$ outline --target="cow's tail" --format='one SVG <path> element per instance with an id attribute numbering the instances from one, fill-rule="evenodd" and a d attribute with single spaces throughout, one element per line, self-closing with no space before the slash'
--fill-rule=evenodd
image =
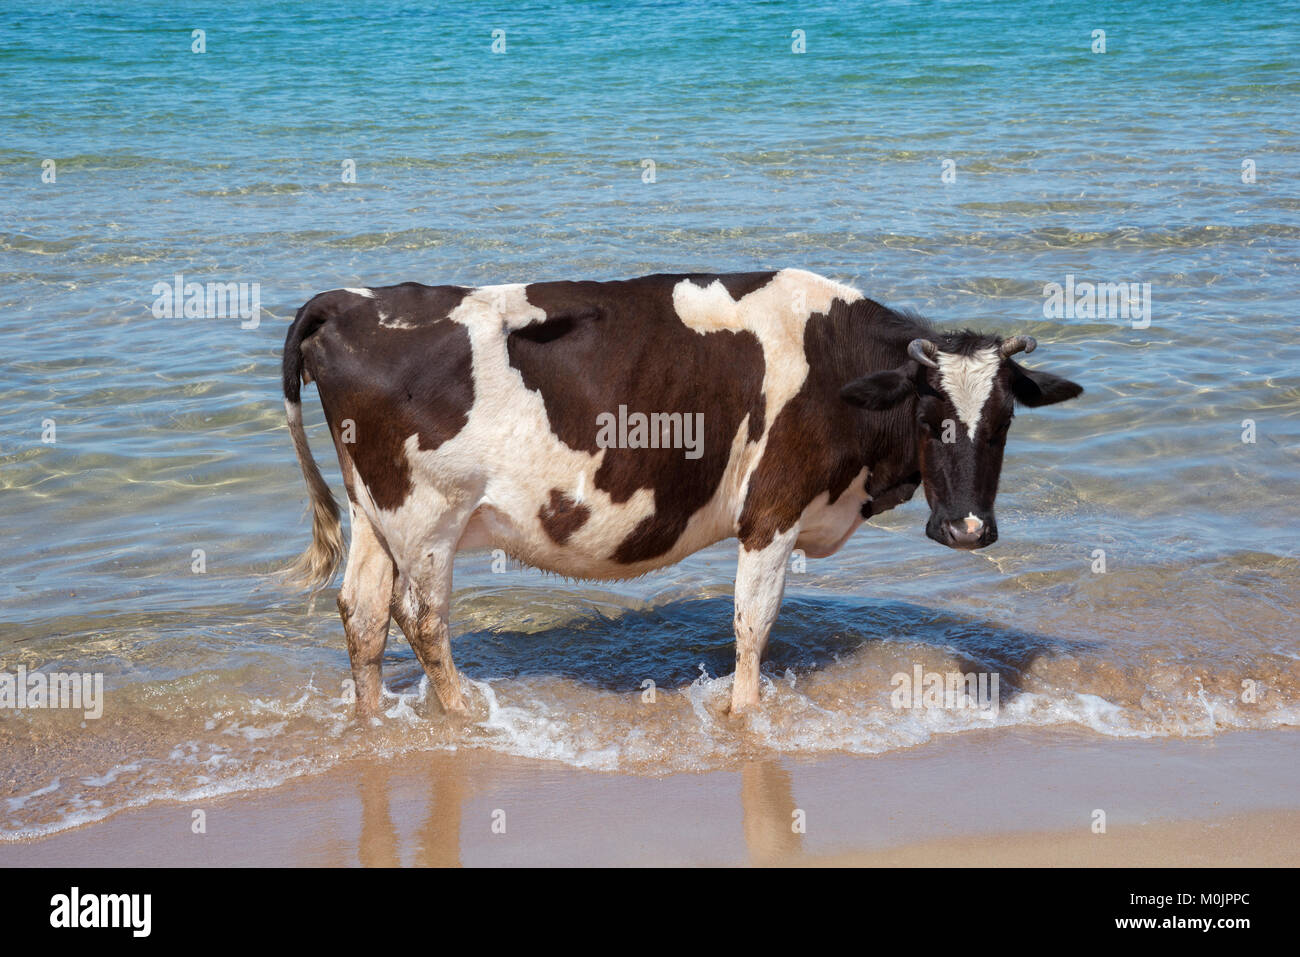
<path id="1" fill-rule="evenodd" d="M 299 558 L 282 572 L 281 580 L 290 587 L 320 589 L 332 580 L 344 556 L 344 545 L 338 506 L 313 457 L 303 425 L 301 399 L 303 376 L 302 342 L 319 328 L 328 315 L 317 298 L 299 309 L 286 337 L 282 363 L 283 390 L 289 430 L 300 467 L 308 488 L 312 513 L 312 542 Z"/>

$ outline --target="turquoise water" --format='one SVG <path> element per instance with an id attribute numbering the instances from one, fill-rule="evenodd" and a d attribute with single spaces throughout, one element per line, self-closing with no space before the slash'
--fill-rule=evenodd
<path id="1" fill-rule="evenodd" d="M 0 6 L 0 665 L 105 673 L 105 717 L 83 723 L 60 711 L 0 712 L 0 831 L 19 836 L 99 817 L 132 803 L 275 783 L 361 753 L 470 745 L 638 774 L 715 767 L 759 752 L 886 751 L 966 728 L 962 715 L 901 715 L 888 707 L 891 673 L 976 663 L 1015 688 L 997 720 L 1009 724 L 1081 724 L 1107 735 L 1203 734 L 1297 724 L 1297 469 L 1300 464 L 1300 349 L 1294 329 L 1300 223 L 1297 5 L 1192 4 L 1173 13 L 1144 4 L 887 4 L 851 13 L 837 4 L 474 4 L 378 9 L 350 3 L 209 4 Z M 453 729 L 425 706 L 414 656 L 395 630 L 386 667 L 394 714 L 381 730 L 351 728 L 340 689 L 348 664 L 333 603 L 276 592 L 265 576 L 305 545 L 304 490 L 284 426 L 277 372 L 286 319 L 316 291 L 410 280 L 467 284 L 788 267 L 808 268 L 945 323 L 1038 337 L 1032 362 L 1086 384 L 1079 402 L 1018 416 L 1004 469 L 997 546 L 971 555 L 928 542 L 920 500 L 872 522 L 840 553 L 794 575 L 769 658 L 765 716 L 739 731 L 720 715 L 730 668 L 731 545 L 626 586 L 587 586 L 464 556 L 453 611 L 457 657 L 472 685 L 473 720 Z M 261 320 L 155 318 L 153 287 L 181 273 L 190 281 L 259 283 Z M 1150 283 L 1150 327 L 1114 317 L 1045 318 L 1043 287 L 1076 281 Z M 311 389 L 304 400 L 318 459 L 341 489 Z M 643 679 L 664 689 L 653 711 L 639 699 Z M 1262 688 L 1257 702 L 1240 701 L 1243 680 Z M 205 30 L 206 53 L 191 53 L 192 30 Z M 1093 30 L 1106 30 L 1106 53 L 1092 53 Z"/>

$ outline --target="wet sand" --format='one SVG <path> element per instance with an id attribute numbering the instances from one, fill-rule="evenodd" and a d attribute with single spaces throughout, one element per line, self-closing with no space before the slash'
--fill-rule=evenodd
<path id="1" fill-rule="evenodd" d="M 1295 867 L 1300 856 L 1295 843 L 1300 831 L 1300 813 L 1292 811 L 1246 813 L 1204 820 L 1144 824 L 1126 828 L 1121 836 L 1108 840 L 1089 833 L 1047 831 L 1003 834 L 927 842 L 884 850 L 806 859 L 796 862 L 814 866 L 905 867 L 948 866 L 1039 867 Z"/>
<path id="2" fill-rule="evenodd" d="M 752 763 L 727 771 L 654 777 L 592 772 L 478 751 L 432 753 L 383 762 L 367 758 L 266 791 L 251 791 L 190 805 L 158 805 L 126 811 L 101 822 L 33 841 L 0 845 L 0 866 L 235 865 L 389 866 L 400 865 L 741 865 L 753 864 L 948 865 L 1198 865 L 1293 866 L 1300 863 L 1300 737 L 1288 731 L 1230 733 L 1215 739 L 1114 741 L 1081 732 L 971 733 L 880 757 L 844 756 Z M 1105 833 L 1092 832 L 1096 810 L 1106 812 Z M 206 833 L 193 833 L 194 811 L 203 810 Z"/>

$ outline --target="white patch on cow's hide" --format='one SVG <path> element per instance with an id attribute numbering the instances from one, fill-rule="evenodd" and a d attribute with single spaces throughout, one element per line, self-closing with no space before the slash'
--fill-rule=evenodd
<path id="1" fill-rule="evenodd" d="M 674 308 L 681 321 L 690 328 L 702 334 L 719 330 L 739 330 L 744 328 L 739 302 L 733 299 L 721 282 L 716 280 L 704 288 L 690 280 L 683 280 L 674 287 L 673 294 Z"/>
<path id="2" fill-rule="evenodd" d="M 795 547 L 803 550 L 809 558 L 822 558 L 834 554 L 863 522 L 861 508 L 871 497 L 865 489 L 870 469 L 863 468 L 834 502 L 830 502 L 830 490 L 823 492 L 804 509 L 798 522 L 799 532 Z"/>
<path id="3" fill-rule="evenodd" d="M 398 330 L 413 330 L 417 328 L 414 324 L 402 318 L 392 319 L 383 311 L 379 309 L 378 316 L 378 322 L 381 327 Z"/>
<path id="4" fill-rule="evenodd" d="M 544 321 L 547 317 L 543 310 L 528 302 L 526 295 L 527 284 L 511 283 L 477 287 L 455 311 L 463 314 L 481 318 L 491 316 L 499 323 L 498 327 L 508 333 L 537 321 Z M 471 308 L 466 308 L 472 300 L 474 304 Z"/>
<path id="5" fill-rule="evenodd" d="M 372 289 L 365 288 L 344 287 L 344 291 L 367 298 L 374 299 L 376 296 Z"/>
<path id="6" fill-rule="evenodd" d="M 836 299 L 849 303 L 862 299 L 860 291 L 801 269 L 782 269 L 769 282 L 738 300 L 733 299 L 719 280 L 704 288 L 687 279 L 674 286 L 674 308 L 684 324 L 701 334 L 721 330 L 750 331 L 759 339 L 764 358 L 765 432 L 757 444 L 747 449 L 742 441 L 728 467 L 726 487 L 738 518 L 750 477 L 763 455 L 773 422 L 785 404 L 799 392 L 809 372 L 804 349 L 805 328 L 811 315 L 828 312 Z"/>
<path id="7" fill-rule="evenodd" d="M 420 449 L 416 435 L 406 439 L 405 452 L 411 464 L 413 492 L 398 510 L 377 514 L 375 524 L 384 530 L 399 565 L 416 560 L 445 534 L 434 523 L 440 512 L 450 512 L 468 521 L 457 533 L 460 547 L 501 547 L 526 563 L 577 577 L 596 578 L 629 577 L 671 563 L 730 532 L 712 526 L 687 533 L 669 555 L 634 566 L 615 563 L 608 557 L 654 509 L 654 491 L 642 488 L 618 504 L 594 482 L 606 450 L 592 454 L 566 446 L 552 430 L 541 393 L 527 389 L 518 370 L 509 365 L 506 345 L 509 331 L 546 318 L 544 311 L 527 301 L 523 283 L 475 289 L 447 317 L 465 326 L 471 338 L 475 400 L 463 429 L 432 452 Z M 555 489 L 591 510 L 588 519 L 560 545 L 543 528 L 538 514 Z"/>
<path id="8" fill-rule="evenodd" d="M 952 402 L 962 423 L 967 426 L 968 437 L 973 440 L 985 404 L 992 390 L 994 381 L 1001 363 L 1001 358 L 996 348 L 987 348 L 969 356 L 940 352 L 937 357 L 942 387 Z"/>
<path id="9" fill-rule="evenodd" d="M 719 280 L 702 287 L 690 280 L 682 280 L 673 289 L 674 310 L 684 324 L 701 334 L 723 330 L 749 331 L 757 337 L 763 351 L 764 362 L 765 434 L 749 455 L 739 477 L 737 510 L 743 503 L 743 491 L 754 468 L 760 459 L 772 424 L 785 404 L 799 392 L 809 372 L 804 349 L 804 334 L 808 319 L 814 314 L 828 312 L 835 300 L 851 303 L 861 299 L 863 295 L 857 290 L 801 269 L 783 269 L 776 273 L 768 283 L 737 300 L 733 299 Z"/>

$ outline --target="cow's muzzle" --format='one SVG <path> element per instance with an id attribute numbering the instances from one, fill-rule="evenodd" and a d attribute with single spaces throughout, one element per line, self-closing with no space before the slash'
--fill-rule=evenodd
<path id="1" fill-rule="evenodd" d="M 991 544 L 997 540 L 997 532 L 996 523 L 992 516 L 981 517 L 969 512 L 965 517 L 957 519 L 942 518 L 932 513 L 926 531 L 928 537 L 951 548 L 962 550 L 974 550 Z"/>

